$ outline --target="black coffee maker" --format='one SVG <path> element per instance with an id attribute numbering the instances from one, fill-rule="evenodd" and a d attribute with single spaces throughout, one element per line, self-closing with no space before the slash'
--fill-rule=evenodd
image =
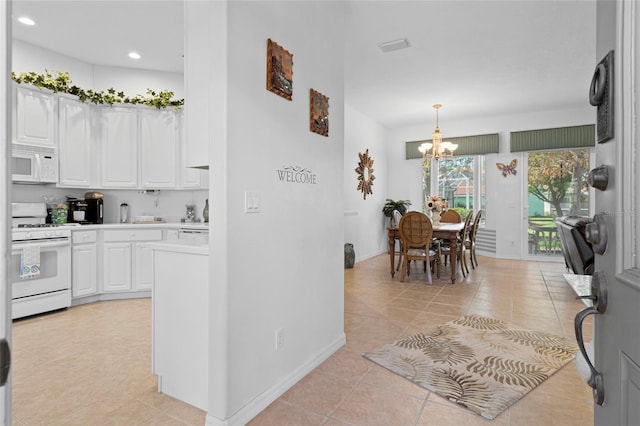
<path id="1" fill-rule="evenodd" d="M 87 222 L 94 224 L 102 224 L 104 216 L 104 207 L 103 203 L 104 195 L 99 192 L 86 192 L 85 195 L 85 199 L 84 201 L 87 205 Z"/>
<path id="2" fill-rule="evenodd" d="M 87 215 L 88 205 L 84 199 L 80 199 L 69 197 L 68 196 L 66 202 L 68 206 L 68 212 L 67 223 L 87 223 Z"/>

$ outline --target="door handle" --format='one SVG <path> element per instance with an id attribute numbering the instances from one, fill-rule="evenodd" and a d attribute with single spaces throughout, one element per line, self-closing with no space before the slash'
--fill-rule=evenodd
<path id="1" fill-rule="evenodd" d="M 593 306 L 585 308 L 576 315 L 574 322 L 575 333 L 578 346 L 591 372 L 589 380 L 587 382 L 593 390 L 593 396 L 596 404 L 602 406 L 604 402 L 604 386 L 602 374 L 597 370 L 591 361 L 586 351 L 582 326 L 586 317 L 593 314 L 601 314 L 605 312 L 607 307 L 607 287 L 605 275 L 602 271 L 598 271 L 593 275 L 591 286 L 592 294 L 589 296 L 583 296 L 583 298 L 589 298 L 593 300 Z"/>
<path id="2" fill-rule="evenodd" d="M 0 388 L 6 384 L 9 374 L 11 362 L 11 353 L 9 345 L 6 339 L 2 338 L 0 341 Z"/>
<path id="3" fill-rule="evenodd" d="M 600 61 L 596 67 L 589 89 L 589 102 L 592 106 L 597 107 L 597 117 L 596 121 L 597 125 L 597 142 L 602 143 L 613 138 L 614 115 L 613 114 L 613 81 L 614 51 L 612 50 Z"/>
<path id="4" fill-rule="evenodd" d="M 589 92 L 589 101 L 592 106 L 598 106 L 602 103 L 604 96 L 608 80 L 605 64 L 600 62 L 597 66 L 592 79 Z"/>

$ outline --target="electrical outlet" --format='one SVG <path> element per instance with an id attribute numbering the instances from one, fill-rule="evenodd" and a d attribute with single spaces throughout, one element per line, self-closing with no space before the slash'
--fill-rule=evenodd
<path id="1" fill-rule="evenodd" d="M 280 328 L 275 331 L 275 334 L 276 342 L 275 347 L 276 351 L 281 349 L 284 345 L 284 328 Z"/>

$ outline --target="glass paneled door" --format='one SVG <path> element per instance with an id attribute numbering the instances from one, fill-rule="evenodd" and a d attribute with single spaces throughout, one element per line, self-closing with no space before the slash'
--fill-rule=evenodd
<path id="1" fill-rule="evenodd" d="M 528 186 L 527 197 L 528 210 L 527 215 L 528 223 L 527 230 L 528 256 L 562 257 L 561 244 L 556 232 L 555 218 L 568 215 L 589 217 L 590 213 L 590 201 L 587 175 L 590 169 L 590 149 L 569 149 L 563 150 L 529 152 L 527 159 Z"/>

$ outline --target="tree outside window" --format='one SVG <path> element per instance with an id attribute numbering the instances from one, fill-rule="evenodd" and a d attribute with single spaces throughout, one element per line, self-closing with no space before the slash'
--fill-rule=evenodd
<path id="1" fill-rule="evenodd" d="M 557 216 L 570 215 L 583 215 L 586 208 L 588 213 L 588 193 L 587 176 L 589 169 L 589 151 L 585 149 L 578 149 L 574 150 L 566 150 L 528 153 L 528 193 L 549 206 L 549 210 L 545 209 L 537 212 L 530 212 L 530 214 Z"/>

